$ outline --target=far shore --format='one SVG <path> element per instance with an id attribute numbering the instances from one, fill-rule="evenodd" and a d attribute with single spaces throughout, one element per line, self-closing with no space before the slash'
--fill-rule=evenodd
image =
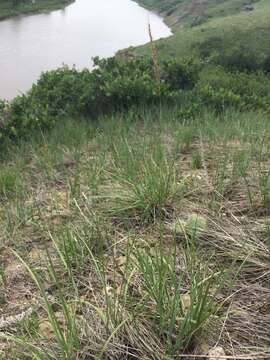
<path id="1" fill-rule="evenodd" d="M 6 5 L 0 3 L 0 21 L 23 15 L 28 15 L 42 13 L 50 12 L 51 11 L 65 8 L 67 6 L 76 1 L 77 0 L 38 0 L 34 3 L 36 4 L 23 5 L 15 7 Z"/>

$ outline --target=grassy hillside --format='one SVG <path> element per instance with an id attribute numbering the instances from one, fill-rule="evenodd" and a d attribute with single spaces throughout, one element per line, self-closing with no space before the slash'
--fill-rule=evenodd
<path id="1" fill-rule="evenodd" d="M 0 0 L 0 20 L 5 18 L 22 14 L 37 12 L 42 11 L 48 11 L 57 9 L 62 7 L 75 0 L 34 0 L 36 1 L 29 0 Z"/>
<path id="2" fill-rule="evenodd" d="M 255 2 L 253 11 L 244 11 L 243 8 L 244 1 L 224 1 L 210 0 L 202 3 L 202 5 L 197 5 L 196 9 L 203 7 L 202 16 L 200 21 L 201 25 L 191 26 L 190 21 L 190 16 L 184 13 L 183 17 L 177 15 L 177 10 L 173 13 L 180 22 L 181 27 L 175 27 L 175 34 L 168 39 L 157 42 L 157 46 L 160 56 L 173 56 L 179 58 L 192 55 L 200 58 L 207 59 L 211 62 L 229 66 L 230 63 L 237 62 L 237 57 L 241 57 L 240 62 L 246 61 L 252 66 L 260 68 L 264 62 L 268 64 L 270 56 L 270 33 L 269 29 L 270 19 L 270 3 L 266 0 L 262 0 Z M 148 52 L 148 46 L 144 46 L 134 52 L 138 54 L 144 54 Z"/>
<path id="3" fill-rule="evenodd" d="M 175 1 L 145 1 L 144 5 L 167 14 L 166 21 L 174 23 L 174 36 L 149 45 L 128 51 L 131 58 L 95 59 L 94 71 L 63 68 L 44 73 L 30 91 L 9 103 L 0 101 L 0 360 L 91 360 L 142 360 L 206 359 L 265 360 L 270 359 L 270 172 L 269 168 L 270 148 L 269 5 L 268 1 L 257 1 L 252 12 L 243 11 L 243 2 L 235 0 Z"/>
<path id="4" fill-rule="evenodd" d="M 213 18 L 228 16 L 239 13 L 245 10 L 247 6 L 255 7 L 260 0 L 139 0 L 140 3 L 150 9 L 156 10 L 164 16 L 166 21 L 176 30 L 185 26 L 195 26 L 205 22 L 210 19 Z"/>
<path id="5" fill-rule="evenodd" d="M 11 104 L 1 103 L 0 234 L 1 247 L 0 288 L 0 346 L 2 358 L 7 360 L 24 359 L 106 359 L 113 360 L 133 358 L 157 360 L 173 360 L 178 356 L 215 358 L 219 355 L 239 359 L 268 359 L 270 355 L 269 331 L 270 235 L 270 175 L 269 81 L 264 73 L 229 73 L 224 70 L 223 87 L 212 88 L 209 84 L 220 81 L 213 69 L 202 74 L 200 65 L 191 62 L 179 63 L 172 60 L 156 64 L 149 59 L 136 59 L 123 62 L 116 59 L 96 60 L 96 69 L 92 72 L 65 68 L 43 74 L 27 95 L 17 97 Z M 219 78 L 223 70 L 218 69 Z"/>
<path id="6" fill-rule="evenodd" d="M 208 356 L 226 355 L 236 359 L 267 359 L 270 355 L 269 332 L 270 233 L 269 228 L 270 177 L 269 168 L 270 130 L 268 117 L 252 113 L 228 112 L 219 116 L 209 111 L 192 121 L 184 122 L 179 119 L 178 108 L 143 108 L 106 117 L 100 117 L 98 121 L 71 119 L 58 124 L 51 132 L 37 134 L 29 140 L 10 144 L 1 165 L 0 186 L 1 298 L 0 345 L 3 359 L 112 359 L 143 358 L 156 360 L 173 359 L 181 354 Z"/>

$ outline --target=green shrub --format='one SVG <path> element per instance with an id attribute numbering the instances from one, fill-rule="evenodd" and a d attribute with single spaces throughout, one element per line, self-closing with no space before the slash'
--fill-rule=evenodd
<path id="1" fill-rule="evenodd" d="M 265 73 L 261 72 L 248 73 L 246 72 L 228 72 L 220 66 L 216 67 L 206 67 L 201 73 L 201 77 L 198 87 L 197 85 L 198 92 L 202 97 L 205 104 L 212 106 L 214 102 L 219 101 L 225 105 L 223 106 L 232 106 L 244 110 L 260 110 L 269 111 L 270 97 L 270 83 L 269 78 Z"/>
<path id="2" fill-rule="evenodd" d="M 206 85 L 204 86 L 203 86 L 198 89 L 198 93 L 203 105 L 208 106 L 214 109 L 219 112 L 222 112 L 228 108 L 233 107 L 240 107 L 242 106 L 241 97 L 239 94 L 236 94 L 232 91 L 228 89 L 224 88 L 215 89 L 210 85 Z"/>
<path id="3" fill-rule="evenodd" d="M 182 104 L 177 112 L 177 118 L 181 119 L 182 120 L 191 120 L 196 118 L 200 112 L 201 108 L 201 106 L 194 98 L 194 101 L 188 104 Z"/>
<path id="4" fill-rule="evenodd" d="M 85 70 L 79 71 L 74 68 L 63 67 L 59 69 L 43 73 L 38 81 L 29 92 L 24 95 L 17 97 L 7 106 L 0 102 L 0 120 L 2 111 L 6 120 L 0 129 L 1 137 L 14 137 L 28 134 L 35 129 L 44 129 L 52 127 L 60 118 L 77 115 L 94 118 L 103 113 L 109 113 L 114 111 L 125 110 L 137 105 L 159 104 L 161 99 L 165 101 L 171 101 L 175 96 L 175 92 L 188 88 L 193 88 L 198 80 L 198 66 L 191 61 L 180 63 L 170 60 L 162 61 L 160 65 L 160 79 L 156 78 L 152 59 L 146 58 L 138 58 L 125 61 L 115 58 L 103 60 L 95 57 L 94 62 L 95 67 L 93 71 Z"/>
<path id="5" fill-rule="evenodd" d="M 254 50 L 246 47 L 242 47 L 238 45 L 239 46 L 228 49 L 225 54 L 221 54 L 217 57 L 216 61 L 221 65 L 230 70 L 235 71 L 244 71 L 253 72 L 259 70 L 263 70 L 263 64 L 261 60 L 260 55 Z"/>
<path id="6" fill-rule="evenodd" d="M 94 71 L 86 70 L 79 71 L 74 68 L 63 67 L 59 69 L 43 73 L 38 81 L 26 95 L 19 96 L 9 103 L 0 101 L 0 136 L 2 145 L 6 139 L 27 136 L 31 136 L 32 131 L 48 129 L 68 117 L 85 117 L 93 119 L 105 114 L 127 110 L 135 106 L 160 106 L 160 103 L 178 105 L 178 118 L 187 120 L 192 119 L 198 115 L 204 107 L 209 107 L 219 112 L 231 107 L 250 110 L 259 109 L 269 112 L 270 96 L 270 81 L 266 74 L 262 72 L 251 73 L 226 71 L 223 67 L 206 64 L 202 65 L 199 61 L 187 60 L 180 62 L 170 59 L 160 61 L 159 66 L 158 76 L 151 58 L 138 58 L 126 60 L 115 58 L 104 59 L 94 58 Z M 270 61 L 265 58 L 265 64 Z"/>
<path id="7" fill-rule="evenodd" d="M 5 101 L 0 99 L 0 141 L 3 138 L 5 125 L 6 125 L 6 119 L 7 103 Z"/>
<path id="8" fill-rule="evenodd" d="M 194 50 L 197 52 L 200 58 L 212 63 L 216 65 L 220 65 L 229 71 L 254 72 L 258 71 L 269 72 L 269 59 L 270 55 L 269 51 L 269 47 L 263 47 L 261 43 L 262 39 L 258 40 L 253 37 L 257 34 L 249 34 L 251 38 L 251 43 L 246 41 L 247 39 L 247 32 L 233 31 L 222 35 L 223 36 L 211 36 L 198 42 L 193 45 Z M 270 30 L 266 27 L 265 31 L 266 33 Z"/>
<path id="9" fill-rule="evenodd" d="M 171 60 L 164 63 L 163 66 L 162 80 L 169 86 L 169 90 L 173 91 L 183 89 L 188 89 L 193 88 L 196 84 L 198 80 L 198 76 L 200 65 L 199 63 L 196 63 L 192 60 L 187 61 L 180 64 L 175 60 Z"/>

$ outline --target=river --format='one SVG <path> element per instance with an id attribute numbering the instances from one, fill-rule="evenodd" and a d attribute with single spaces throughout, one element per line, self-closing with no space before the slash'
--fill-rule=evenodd
<path id="1" fill-rule="evenodd" d="M 10 99 L 19 94 L 28 90 L 39 77 L 42 71 L 53 69 L 66 64 L 70 66 L 74 65 L 80 69 L 86 67 L 91 68 L 92 64 L 91 58 L 95 56 L 106 57 L 112 56 L 119 50 L 127 47 L 140 45 L 149 41 L 148 29 L 148 22 L 150 22 L 154 39 L 170 36 L 171 32 L 158 15 L 151 13 L 134 2 L 129 0 L 78 0 L 64 9 L 48 13 L 14 17 L 0 22 L 0 98 Z"/>

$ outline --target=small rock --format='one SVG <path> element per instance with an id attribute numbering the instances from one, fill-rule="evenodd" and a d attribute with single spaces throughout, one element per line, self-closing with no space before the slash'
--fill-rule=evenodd
<path id="1" fill-rule="evenodd" d="M 210 347 L 206 342 L 203 341 L 199 343 L 196 347 L 195 354 L 201 355 L 205 355 L 205 356 L 209 353 Z"/>
<path id="2" fill-rule="evenodd" d="M 43 337 L 47 339 L 54 337 L 54 333 L 52 325 L 49 320 L 44 320 L 39 323 L 39 334 Z M 55 315 L 57 321 L 61 328 L 64 326 L 64 317 L 62 313 L 60 312 L 56 312 Z"/>
<path id="3" fill-rule="evenodd" d="M 109 286 L 106 286 L 106 291 L 105 292 L 106 296 L 112 296 L 114 291 L 113 287 Z"/>
<path id="4" fill-rule="evenodd" d="M 33 248 L 29 253 L 28 255 L 31 261 L 36 262 L 38 262 L 42 260 L 43 258 L 44 260 L 45 253 L 44 255 L 44 250 L 39 249 L 37 248 Z"/>
<path id="5" fill-rule="evenodd" d="M 250 4 L 248 4 L 244 6 L 244 10 L 247 11 L 253 11 L 254 10 L 254 6 Z"/>
<path id="6" fill-rule="evenodd" d="M 0 307 L 7 304 L 7 302 L 5 294 L 2 294 L 0 291 Z"/>
<path id="7" fill-rule="evenodd" d="M 15 281 L 20 279 L 25 276 L 26 272 L 26 270 L 22 263 L 17 262 L 13 262 L 10 264 L 5 268 L 4 275 L 5 278 L 7 283 L 11 283 Z"/>
<path id="8" fill-rule="evenodd" d="M 196 236 L 194 237 L 199 237 L 202 233 L 206 231 L 207 227 L 207 220 L 203 217 L 197 214 L 191 214 L 187 220 L 185 221 L 178 220 L 173 227 L 173 229 L 176 233 L 177 234 L 186 234 L 191 237 Z"/>
<path id="9" fill-rule="evenodd" d="M 183 295 L 182 294 L 181 299 L 182 309 L 185 314 L 188 310 L 191 304 L 191 299 L 189 294 L 187 293 Z"/>
<path id="10" fill-rule="evenodd" d="M 188 235 L 197 237 L 206 230 L 207 226 L 207 220 L 203 217 L 199 215 L 195 214 L 192 214 L 187 220 L 185 228 Z"/>
<path id="11" fill-rule="evenodd" d="M 49 321 L 42 321 L 39 325 L 39 332 L 42 337 L 47 338 L 45 339 L 51 338 L 53 337 L 53 333 L 51 325 Z"/>
<path id="12" fill-rule="evenodd" d="M 116 259 L 116 263 L 118 267 L 122 267 L 126 264 L 127 260 L 126 256 L 120 256 Z"/>
<path id="13" fill-rule="evenodd" d="M 212 348 L 209 352 L 209 354 L 208 352 L 209 360 L 226 360 L 227 358 L 225 352 L 223 348 L 219 346 L 219 347 Z"/>

